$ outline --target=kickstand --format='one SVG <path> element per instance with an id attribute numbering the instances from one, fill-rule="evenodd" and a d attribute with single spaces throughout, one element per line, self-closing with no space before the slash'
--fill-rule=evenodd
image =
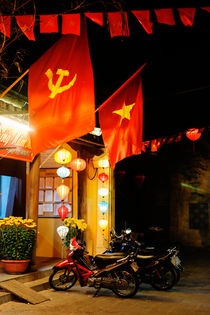
<path id="1" fill-rule="evenodd" d="M 97 297 L 99 292 L 101 288 L 100 286 L 99 289 L 98 287 L 93 297 Z"/>

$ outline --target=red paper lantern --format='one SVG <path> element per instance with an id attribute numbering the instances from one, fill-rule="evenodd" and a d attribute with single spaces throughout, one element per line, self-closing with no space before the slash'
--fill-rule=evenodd
<path id="1" fill-rule="evenodd" d="M 75 158 L 77 159 L 73 159 L 70 163 L 70 167 L 74 170 L 77 171 L 81 171 L 85 169 L 86 168 L 86 164 L 85 160 L 80 158 Z"/>
<path id="2" fill-rule="evenodd" d="M 100 173 L 99 176 L 98 176 L 100 181 L 104 182 L 108 180 L 108 175 L 105 173 Z"/>
<path id="3" fill-rule="evenodd" d="M 201 132 L 198 130 L 200 129 L 192 128 L 190 129 L 187 131 L 186 130 L 186 134 L 187 138 L 191 140 L 191 141 L 195 141 L 199 139 L 201 135 Z"/>
<path id="4" fill-rule="evenodd" d="M 61 219 L 64 220 L 68 213 L 68 208 L 64 205 L 62 205 L 62 206 L 58 208 L 58 213 Z"/>

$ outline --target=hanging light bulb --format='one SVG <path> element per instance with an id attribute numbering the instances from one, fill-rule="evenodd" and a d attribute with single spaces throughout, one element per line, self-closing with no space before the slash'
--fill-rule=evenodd
<path id="1" fill-rule="evenodd" d="M 69 228 L 66 226 L 62 226 L 64 225 L 60 226 L 57 228 L 57 232 L 62 240 L 64 240 L 67 234 L 68 234 Z"/>
<path id="2" fill-rule="evenodd" d="M 103 201 L 99 203 L 98 206 L 100 210 L 102 213 L 103 214 L 105 214 L 106 210 L 107 212 L 108 207 L 108 203 L 105 201 Z"/>
<path id="3" fill-rule="evenodd" d="M 99 220 L 99 225 L 103 231 L 107 226 L 108 224 L 108 222 L 109 221 L 105 220 L 101 219 L 103 220 Z"/>
<path id="4" fill-rule="evenodd" d="M 62 178 L 65 178 L 69 176 L 70 175 L 70 171 L 67 167 L 63 166 L 61 166 L 61 167 L 57 169 L 57 175 Z"/>
<path id="5" fill-rule="evenodd" d="M 98 176 L 100 181 L 104 182 L 108 180 L 108 175 L 105 173 L 100 173 Z"/>
<path id="6" fill-rule="evenodd" d="M 72 157 L 71 153 L 67 150 L 66 149 L 62 149 L 58 151 L 57 151 L 54 156 L 55 161 L 60 164 L 66 164 L 70 162 L 72 158 Z"/>
<path id="7" fill-rule="evenodd" d="M 78 158 L 76 158 L 72 160 L 70 164 L 70 166 L 73 170 L 77 171 L 81 171 L 85 169 L 86 167 L 86 163 L 84 159 Z"/>
<path id="8" fill-rule="evenodd" d="M 98 165 L 99 163 L 99 167 L 105 168 L 109 166 L 109 161 L 106 159 L 101 159 L 100 161 L 99 159 Z"/>
<path id="9" fill-rule="evenodd" d="M 101 188 L 98 190 L 98 194 L 103 197 L 108 195 L 108 189 L 106 188 Z"/>
<path id="10" fill-rule="evenodd" d="M 63 184 L 62 184 L 58 186 L 57 189 L 56 188 L 58 194 L 62 201 L 63 200 L 64 200 L 69 193 L 69 187 Z"/>

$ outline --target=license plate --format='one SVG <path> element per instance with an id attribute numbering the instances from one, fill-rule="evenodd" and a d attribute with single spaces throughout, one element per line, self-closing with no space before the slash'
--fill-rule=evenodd
<path id="1" fill-rule="evenodd" d="M 173 256 L 171 259 L 172 264 L 175 266 L 176 266 L 180 265 L 181 261 L 177 256 Z"/>
<path id="2" fill-rule="evenodd" d="M 138 266 L 136 262 L 133 262 L 131 265 L 132 268 L 136 273 L 138 269 Z"/>

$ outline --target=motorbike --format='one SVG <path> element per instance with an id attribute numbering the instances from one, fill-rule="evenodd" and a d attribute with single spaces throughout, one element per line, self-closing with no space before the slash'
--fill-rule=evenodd
<path id="1" fill-rule="evenodd" d="M 149 283 L 153 287 L 158 290 L 168 290 L 172 288 L 178 282 L 180 278 L 180 274 L 183 269 L 181 265 L 181 261 L 178 256 L 179 251 L 176 247 L 170 248 L 166 250 L 158 250 L 153 247 L 151 248 L 142 246 L 140 243 L 132 239 L 131 234 L 131 230 L 124 231 L 119 237 L 112 228 L 111 235 L 111 240 L 110 244 L 111 248 L 105 252 L 106 254 L 117 255 L 118 257 L 122 257 L 132 251 L 136 250 L 137 253 L 136 258 L 136 262 L 138 266 L 137 274 L 140 280 L 145 283 Z"/>
<path id="2" fill-rule="evenodd" d="M 139 286 L 139 280 L 135 272 L 137 267 L 134 260 L 135 253 L 132 253 L 117 259 L 111 255 L 97 255 L 93 258 L 85 253 L 85 249 L 83 245 L 78 243 L 75 237 L 71 239 L 70 246 L 70 250 L 67 255 L 67 258 L 55 265 L 49 278 L 49 283 L 52 288 L 58 291 L 64 291 L 73 287 L 78 279 L 80 286 L 87 286 L 96 288 L 96 296 L 101 288 L 106 288 L 110 289 L 118 296 L 124 298 L 132 297 L 137 293 Z"/>

